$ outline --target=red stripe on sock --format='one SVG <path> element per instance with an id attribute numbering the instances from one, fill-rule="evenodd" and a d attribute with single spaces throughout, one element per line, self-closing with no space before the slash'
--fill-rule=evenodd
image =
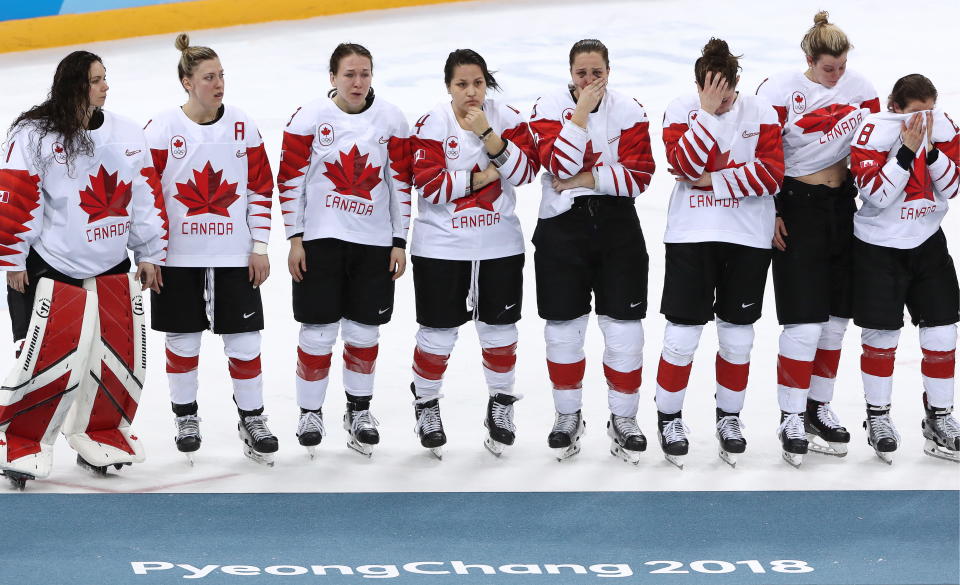
<path id="1" fill-rule="evenodd" d="M 809 390 L 814 361 L 795 360 L 778 354 L 777 374 L 778 384 L 783 386 L 805 390 Z"/>
<path id="2" fill-rule="evenodd" d="M 260 355 L 258 355 L 250 360 L 242 360 L 235 358 L 229 358 L 229 369 L 231 378 L 236 379 L 251 379 L 261 375 L 261 366 Z"/>
<path id="3" fill-rule="evenodd" d="M 516 361 L 516 353 L 517 343 L 506 346 L 493 348 L 486 348 L 482 350 L 482 362 L 484 367 L 496 373 L 507 373 L 514 369 Z"/>
<path id="4" fill-rule="evenodd" d="M 750 363 L 740 364 L 734 364 L 729 362 L 717 354 L 715 367 L 716 371 L 716 380 L 719 385 L 730 390 L 738 392 L 745 390 L 748 382 Z"/>
<path id="5" fill-rule="evenodd" d="M 198 369 L 199 356 L 181 356 L 172 352 L 170 349 L 166 349 L 166 373 L 186 373 Z"/>
<path id="6" fill-rule="evenodd" d="M 586 359 L 573 363 L 565 364 L 561 363 L 557 363 L 547 360 L 547 364 L 549 376 L 555 390 L 576 390 L 582 388 L 582 382 L 585 370 Z"/>
<path id="7" fill-rule="evenodd" d="M 306 352 L 298 346 L 297 376 L 307 381 L 316 381 L 324 379 L 328 376 L 331 363 L 332 354 L 314 355 Z"/>
<path id="8" fill-rule="evenodd" d="M 692 362 L 684 366 L 678 366 L 666 361 L 661 355 L 657 375 L 657 385 L 669 392 L 679 392 L 687 387 L 692 366 Z"/>
<path id="9" fill-rule="evenodd" d="M 880 377 L 889 377 L 893 375 L 896 350 L 896 347 L 890 348 L 877 348 L 866 345 L 862 345 L 863 352 L 861 356 L 861 372 Z"/>
<path id="10" fill-rule="evenodd" d="M 603 367 L 609 389 L 618 392 L 626 394 L 636 394 L 641 386 L 642 374 L 642 367 L 629 372 L 623 372 L 615 370 L 604 364 Z"/>
<path id="11" fill-rule="evenodd" d="M 445 355 L 433 354 L 423 351 L 417 346 L 414 351 L 413 370 L 416 375 L 428 380 L 441 380 L 444 373 L 447 367 L 447 363 L 449 358 L 449 354 Z"/>
<path id="12" fill-rule="evenodd" d="M 813 364 L 813 375 L 824 378 L 832 379 L 836 378 L 840 360 L 841 350 L 831 350 L 818 348 L 816 352 Z"/>
<path id="13" fill-rule="evenodd" d="M 372 374 L 375 370 L 375 366 L 378 353 L 378 345 L 364 348 L 344 344 L 344 353 L 343 351 L 344 367 L 348 370 L 363 374 Z"/>
<path id="14" fill-rule="evenodd" d="M 922 349 L 923 357 L 921 364 L 921 369 L 922 375 L 932 378 L 945 379 L 949 379 L 954 377 L 955 369 L 955 350 L 943 351 L 937 351 Z"/>

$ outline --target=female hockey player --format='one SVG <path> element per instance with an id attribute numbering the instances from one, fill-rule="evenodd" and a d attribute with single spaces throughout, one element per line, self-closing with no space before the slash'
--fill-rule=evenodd
<path id="1" fill-rule="evenodd" d="M 170 223 L 167 261 L 162 291 L 151 296 L 151 327 L 166 334 L 166 366 L 177 432 L 176 447 L 190 459 L 201 444 L 198 411 L 198 364 L 203 330 L 209 330 L 222 336 L 239 417 L 238 429 L 247 457 L 270 466 L 279 443 L 265 423 L 260 355 L 261 336 L 264 320 L 259 286 L 268 278 L 270 268 L 267 254 L 273 181 L 262 140 L 254 122 L 239 108 L 224 105 L 224 72 L 217 54 L 209 47 L 191 46 L 187 34 L 178 35 L 174 44 L 180 53 L 177 71 L 179 80 L 188 97 L 185 104 L 160 112 L 147 123 L 145 132 L 161 183 Z"/>
<path id="2" fill-rule="evenodd" d="M 59 62 L 47 100 L 20 114 L 13 123 L 0 160 L 0 269 L 7 271 L 8 305 L 18 354 L 27 333 L 39 281 L 42 277 L 81 288 L 86 278 L 127 273 L 131 267 L 127 249 L 133 249 L 136 274 L 144 289 L 157 289 L 166 248 L 165 214 L 140 125 L 102 109 L 108 93 L 105 68 L 98 55 L 77 50 Z M 11 478 L 26 468 L 18 465 L 18 452 L 25 461 L 36 455 L 26 478 L 46 476 L 53 457 L 49 450 L 70 405 L 79 394 L 87 392 L 84 385 L 61 396 L 45 395 L 43 408 L 35 409 L 36 398 L 21 397 L 19 402 L 4 401 L 0 440 L 4 452 L 0 464 Z M 108 327 L 121 337 L 111 337 L 124 368 L 137 372 L 125 345 L 139 339 L 132 320 L 125 320 L 121 307 L 132 299 L 122 297 L 130 282 L 121 282 L 108 302 L 98 279 L 95 286 L 101 310 L 117 312 Z M 66 307 L 60 317 L 56 291 L 51 302 L 37 306 L 36 314 L 51 324 L 40 347 L 29 346 L 28 362 L 36 349 L 41 354 L 47 341 L 60 346 L 49 351 L 61 355 L 66 344 L 78 341 L 56 336 L 85 319 L 83 305 Z M 119 381 L 110 388 L 123 403 L 124 423 L 116 419 L 100 439 L 142 461 L 136 437 L 118 437 L 117 429 L 126 427 L 136 410 L 137 391 L 123 399 L 124 386 Z M 86 355 L 90 348 L 78 346 L 60 362 L 68 362 L 72 355 Z M 114 411 L 107 405 L 97 415 L 101 422 L 111 419 Z M 83 360 L 73 369 L 84 369 Z M 26 381 L 14 394 L 29 386 Z M 48 359 L 45 368 L 54 369 Z"/>
<path id="3" fill-rule="evenodd" d="M 667 460 L 681 467 L 689 446 L 681 411 L 695 353 L 704 324 L 716 317 L 719 348 L 716 358 L 716 434 L 720 444 L 720 456 L 733 467 L 746 446 L 739 415 L 744 403 L 754 336 L 753 324 L 760 318 L 767 273 L 771 258 L 775 211 L 774 196 L 782 186 L 784 167 L 778 114 L 765 99 L 737 93 L 739 62 L 722 39 L 711 38 L 693 67 L 699 96 L 690 95 L 673 100 L 665 110 L 663 137 L 670 169 L 677 181 L 671 198 L 665 237 L 666 263 L 661 312 L 668 318 L 657 378 L 656 398 L 660 443 Z"/>
<path id="4" fill-rule="evenodd" d="M 917 73 L 898 79 L 888 100 L 888 112 L 866 116 L 852 146 L 851 167 L 863 204 L 854 218 L 854 322 L 862 328 L 862 374 L 868 414 L 866 425 L 868 442 L 884 462 L 891 463 L 900 438 L 889 415 L 892 393 L 892 376 L 905 305 L 918 328 L 922 355 L 921 368 L 925 414 L 922 425 L 926 454 L 960 462 L 960 426 L 952 414 L 958 313 L 960 309 L 957 274 L 940 224 L 948 209 L 948 200 L 956 196 L 960 187 L 960 129 L 944 112 L 936 110 L 937 90 L 929 79 Z"/>
<path id="5" fill-rule="evenodd" d="M 413 235 L 412 256 L 418 329 L 413 360 L 416 430 L 422 445 L 439 457 L 446 438 L 440 416 L 439 402 L 442 377 L 462 324 L 474 319 L 482 349 L 482 363 L 489 394 L 485 425 L 488 430 L 485 446 L 497 456 L 516 439 L 512 405 L 520 398 L 513 389 L 518 335 L 516 324 L 521 315 L 524 245 L 519 221 L 515 214 L 515 187 L 531 182 L 540 168 L 528 126 L 513 107 L 486 96 L 489 89 L 500 89 L 483 58 L 473 50 L 459 49 L 450 53 L 444 67 L 444 80 L 451 99 L 418 118 L 409 146 L 413 161 L 413 182 L 419 191 L 418 214 Z"/>
<path id="6" fill-rule="evenodd" d="M 801 43 L 808 67 L 804 73 L 783 73 L 762 82 L 756 94 L 769 100 L 778 111 L 782 127 L 786 178 L 777 199 L 778 215 L 774 236 L 773 277 L 779 322 L 784 326 L 779 343 L 778 370 L 778 400 L 782 419 L 778 431 L 784 459 L 798 467 L 807 450 L 840 456 L 845 455 L 850 436 L 830 407 L 844 333 L 852 311 L 852 248 L 856 190 L 847 165 L 850 144 L 857 126 L 868 113 L 879 111 L 879 100 L 873 86 L 863 77 L 846 69 L 848 53 L 852 46 L 844 32 L 828 21 L 828 12 L 818 12 Z"/>
<path id="7" fill-rule="evenodd" d="M 278 176 L 281 205 L 290 246 L 288 267 L 293 280 L 293 310 L 300 327 L 296 379 L 297 399 L 301 412 L 296 435 L 312 456 L 325 433 L 322 410 L 327 388 L 332 349 L 339 331 L 343 340 L 343 380 L 347 403 L 342 423 L 349 436 L 348 446 L 369 457 L 380 438 L 370 410 L 380 327 L 391 319 L 394 297 L 394 281 L 405 272 L 405 247 L 410 215 L 409 162 L 402 144 L 408 133 L 408 124 L 398 108 L 374 95 L 372 55 L 359 44 L 339 44 L 330 56 L 329 71 L 332 90 L 325 96 L 295 110 L 283 136 L 283 153 Z"/>
<path id="8" fill-rule="evenodd" d="M 546 356 L 556 410 L 555 422 L 547 441 L 560 460 L 577 454 L 585 424 L 581 413 L 583 376 L 585 369 L 584 343 L 593 293 L 600 327 L 605 341 L 603 365 L 608 387 L 608 402 L 611 413 L 606 429 L 612 441 L 611 453 L 636 464 L 647 442 L 636 422 L 642 366 L 643 332 L 641 320 L 646 316 L 648 256 L 633 200 L 647 189 L 654 169 L 645 110 L 635 99 L 607 88 L 610 67 L 607 47 L 598 40 L 587 39 L 576 42 L 569 52 L 571 84 L 537 100 L 530 118 L 541 162 L 548 171 L 542 178 L 542 196 L 537 227 L 534 235 L 538 312 L 545 321 Z"/>

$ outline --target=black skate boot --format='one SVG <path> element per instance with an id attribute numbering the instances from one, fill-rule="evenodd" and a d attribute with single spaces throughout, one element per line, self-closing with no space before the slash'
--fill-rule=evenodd
<path id="1" fill-rule="evenodd" d="M 742 433 L 743 424 L 738 413 L 729 413 L 717 408 L 716 411 L 716 434 L 720 448 L 719 455 L 721 459 L 732 467 L 736 467 L 737 459 L 736 455 L 744 453 L 746 448 L 747 443 Z"/>
<path id="2" fill-rule="evenodd" d="M 415 397 L 414 405 L 416 422 L 415 431 L 419 438 L 422 446 L 430 450 L 435 457 L 442 460 L 442 448 L 446 441 L 446 436 L 444 431 L 440 414 L 439 399 L 443 395 L 438 395 L 428 398 L 417 397 L 414 385 L 412 382 L 410 388 Z"/>
<path id="3" fill-rule="evenodd" d="M 188 404 L 180 404 L 172 403 L 172 408 L 175 415 L 175 420 L 176 432 L 175 441 L 178 451 L 184 453 L 187 458 L 190 465 L 194 465 L 193 453 L 200 449 L 202 438 L 199 429 L 199 422 L 202 420 L 197 416 L 198 408 L 196 401 Z"/>
<path id="4" fill-rule="evenodd" d="M 846 456 L 850 439 L 850 433 L 841 425 L 837 416 L 830 407 L 829 403 L 808 399 L 805 420 L 805 430 L 809 450 L 813 452 L 841 457 Z"/>
<path id="5" fill-rule="evenodd" d="M 558 462 L 572 457 L 581 451 L 580 440 L 585 430 L 585 422 L 579 409 L 576 413 L 564 414 L 557 412 L 554 425 L 548 437 L 548 445 L 555 451 Z"/>
<path id="6" fill-rule="evenodd" d="M 607 422 L 607 433 L 611 441 L 610 453 L 626 462 L 638 465 L 640 460 L 640 454 L 647 448 L 647 440 L 638 425 L 635 416 L 630 417 L 611 414 L 610 418 Z"/>
<path id="7" fill-rule="evenodd" d="M 925 439 L 924 452 L 928 455 L 960 463 L 960 425 L 952 415 L 953 408 L 933 408 L 928 405 L 924 396 L 925 417 L 921 425 L 923 435 Z"/>
<path id="8" fill-rule="evenodd" d="M 900 440 L 900 436 L 889 415 L 890 405 L 878 406 L 867 404 L 867 419 L 862 423 L 867 432 L 868 444 L 873 447 L 878 457 L 888 465 L 892 465 L 892 455 L 897 449 Z"/>
<path id="9" fill-rule="evenodd" d="M 347 409 L 344 415 L 343 423 L 344 429 L 348 432 L 350 439 L 347 444 L 348 447 L 367 457 L 372 457 L 373 451 L 373 446 L 379 443 L 380 437 L 377 427 L 379 423 L 370 410 L 370 396 L 356 396 L 347 394 Z"/>
<path id="10" fill-rule="evenodd" d="M 806 439 L 804 413 L 788 413 L 781 410 L 781 422 L 778 429 L 778 436 L 782 445 L 782 458 L 795 468 L 799 468 L 803 461 L 803 457 L 808 451 L 809 445 Z"/>
<path id="11" fill-rule="evenodd" d="M 305 409 L 301 407 L 301 413 L 298 422 L 296 434 L 299 443 L 306 448 L 311 459 L 315 458 L 317 452 L 317 448 L 325 435 L 325 429 L 323 420 L 322 407 L 315 410 Z"/>
<path id="12" fill-rule="evenodd" d="M 688 454 L 689 444 L 687 437 L 689 429 L 682 420 L 682 410 L 672 414 L 666 414 L 658 411 L 658 434 L 661 446 L 666 460 L 682 470 L 684 465 L 682 458 Z"/>
<path id="13" fill-rule="evenodd" d="M 514 403 L 521 397 L 514 395 L 502 393 L 489 397 L 484 425 L 488 431 L 488 435 L 485 439 L 484 446 L 495 456 L 500 457 L 507 446 L 512 446 L 515 440 L 516 428 L 513 421 L 514 415 Z"/>
<path id="14" fill-rule="evenodd" d="M 239 435 L 244 445 L 244 455 L 256 462 L 272 467 L 275 462 L 275 454 L 278 449 L 278 440 L 270 431 L 266 424 L 267 418 L 263 413 L 263 407 L 250 411 L 239 410 L 240 418 L 238 425 Z"/>

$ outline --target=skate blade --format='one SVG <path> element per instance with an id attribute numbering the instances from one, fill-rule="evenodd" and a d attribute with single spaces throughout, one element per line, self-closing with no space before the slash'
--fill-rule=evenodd
<path id="1" fill-rule="evenodd" d="M 484 447 L 492 454 L 498 458 L 501 457 L 506 447 L 503 443 L 498 442 L 487 436 L 484 441 Z"/>
<path id="2" fill-rule="evenodd" d="M 306 449 L 308 453 L 308 455 L 311 460 L 315 459 L 316 456 L 318 452 L 317 446 L 305 446 Z"/>
<path id="3" fill-rule="evenodd" d="M 718 454 L 722 460 L 733 468 L 736 468 L 737 462 L 737 458 L 736 454 L 730 453 L 721 449 Z"/>
<path id="4" fill-rule="evenodd" d="M 35 480 L 34 476 L 29 474 L 8 470 L 2 471 L 2 475 L 5 476 L 14 488 L 20 491 L 24 491 L 26 486 L 26 482 L 30 480 Z"/>
<path id="5" fill-rule="evenodd" d="M 937 444 L 936 442 L 928 439 L 925 443 L 924 448 L 924 453 L 932 457 L 960 463 L 960 452 L 950 450 Z"/>
<path id="6" fill-rule="evenodd" d="M 803 460 L 803 454 L 789 453 L 782 450 L 782 456 L 785 461 L 795 468 L 799 469 L 801 467 Z"/>
<path id="7" fill-rule="evenodd" d="M 255 462 L 272 468 L 275 464 L 275 454 L 261 453 L 245 445 L 243 451 L 245 456 Z"/>
<path id="8" fill-rule="evenodd" d="M 684 469 L 683 456 L 664 454 L 665 460 L 677 467 L 679 469 Z"/>
<path id="9" fill-rule="evenodd" d="M 356 452 L 368 458 L 372 458 L 373 452 L 373 446 L 368 444 L 362 443 L 354 439 L 347 442 L 347 447 Z"/>
<path id="10" fill-rule="evenodd" d="M 808 450 L 811 452 L 838 457 L 845 457 L 848 453 L 848 445 L 845 443 L 828 442 L 816 435 L 809 433 L 806 435 L 808 443 Z"/>
<path id="11" fill-rule="evenodd" d="M 184 453 L 185 456 L 190 467 L 193 467 L 195 464 L 194 455 L 191 451 L 190 453 Z"/>
<path id="12" fill-rule="evenodd" d="M 78 453 L 76 462 L 78 466 L 94 475 L 98 477 L 106 477 L 107 475 L 108 466 L 97 466 L 90 463 L 84 459 Z"/>
<path id="13" fill-rule="evenodd" d="M 433 456 L 442 461 L 443 457 L 443 452 L 442 447 L 437 447 L 433 448 L 428 448 L 428 449 Z"/>
<path id="14" fill-rule="evenodd" d="M 611 456 L 612 455 L 619 458 L 625 462 L 638 466 L 640 462 L 640 452 L 626 449 L 615 442 L 612 442 L 610 449 Z"/>
<path id="15" fill-rule="evenodd" d="M 553 448 L 558 462 L 561 462 L 576 455 L 580 452 L 581 448 L 579 441 L 575 441 L 569 447 Z"/>

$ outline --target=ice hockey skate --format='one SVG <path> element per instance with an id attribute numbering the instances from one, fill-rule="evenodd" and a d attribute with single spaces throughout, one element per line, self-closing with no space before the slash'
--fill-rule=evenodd
<path id="1" fill-rule="evenodd" d="M 278 449 L 278 440 L 270 431 L 266 424 L 267 417 L 261 414 L 252 414 L 241 417 L 238 423 L 238 432 L 243 444 L 243 451 L 245 456 L 258 463 L 271 467 L 275 465 L 275 454 Z M 262 408 L 257 410 L 262 413 Z"/>
<path id="2" fill-rule="evenodd" d="M 804 455 L 808 452 L 809 446 L 806 436 L 805 430 L 804 413 L 791 413 L 781 412 L 781 422 L 778 428 L 777 434 L 782 446 L 782 456 L 785 461 L 795 468 L 799 468 L 802 464 Z"/>
<path id="3" fill-rule="evenodd" d="M 554 451 L 559 462 L 570 458 L 580 452 L 580 440 L 585 431 L 585 422 L 579 409 L 574 413 L 566 414 L 556 413 L 554 425 L 548 437 L 548 444 Z"/>
<path id="4" fill-rule="evenodd" d="M 885 463 L 892 466 L 893 454 L 898 448 L 900 436 L 889 415 L 889 405 L 883 406 L 867 405 L 867 418 L 862 425 L 867 432 L 867 443 L 872 447 L 879 458 Z"/>
<path id="5" fill-rule="evenodd" d="M 666 460 L 680 469 L 684 467 L 683 457 L 687 455 L 689 447 L 687 436 L 689 429 L 682 420 L 682 410 L 670 415 L 658 411 L 658 434 L 661 446 Z"/>
<path id="6" fill-rule="evenodd" d="M 717 408 L 716 413 L 716 435 L 719 442 L 719 457 L 730 466 L 735 468 L 737 463 L 737 455 L 745 452 L 746 441 L 742 433 L 743 424 L 738 413 L 729 413 Z"/>
<path id="7" fill-rule="evenodd" d="M 515 440 L 516 430 L 513 420 L 514 414 L 514 403 L 521 397 L 502 393 L 489 397 L 484 425 L 488 432 L 483 444 L 493 455 L 500 457 L 507 446 L 512 446 Z"/>
<path id="8" fill-rule="evenodd" d="M 804 423 L 809 452 L 825 454 L 840 457 L 846 456 L 848 451 L 848 444 L 850 440 L 850 434 L 840 423 L 838 418 L 828 403 L 808 400 Z"/>
<path id="9" fill-rule="evenodd" d="M 374 445 L 379 444 L 380 438 L 377 428 L 379 422 L 372 414 L 369 408 L 369 400 L 360 402 L 348 401 L 347 410 L 344 414 L 343 425 L 349 436 L 347 447 L 367 457 L 372 457 Z"/>
<path id="10" fill-rule="evenodd" d="M 443 395 L 438 395 L 427 397 L 417 397 L 412 382 L 410 387 L 415 397 L 414 403 L 416 423 L 414 429 L 420 440 L 422 446 L 428 449 L 438 459 L 442 460 L 442 448 L 446 441 L 446 436 L 444 431 L 440 414 L 439 400 Z"/>
<path id="11" fill-rule="evenodd" d="M 639 466 L 640 454 L 646 449 L 647 441 L 636 421 L 636 417 L 619 416 L 612 414 L 607 422 L 607 433 L 611 440 L 610 453 L 628 463 Z"/>
<path id="12" fill-rule="evenodd" d="M 960 423 L 951 415 L 952 408 L 941 409 L 931 408 L 926 408 L 926 416 L 920 425 L 925 439 L 924 453 L 933 457 L 956 462 L 960 462 Z"/>
<path id="13" fill-rule="evenodd" d="M 325 435 L 325 430 L 322 415 L 322 409 L 317 409 L 316 411 L 302 410 L 299 419 L 296 434 L 299 443 L 306 448 L 311 459 L 315 458 L 318 446 Z"/>
<path id="14" fill-rule="evenodd" d="M 27 481 L 36 479 L 35 476 L 28 474 L 10 470 L 3 470 L 0 474 L 4 476 L 16 490 L 22 491 L 25 489 Z"/>
<path id="15" fill-rule="evenodd" d="M 175 443 L 178 450 L 185 455 L 190 465 L 194 465 L 193 453 L 200 449 L 202 439 L 199 429 L 199 423 L 201 420 L 197 415 L 185 415 L 183 416 L 175 417 L 175 424 L 177 431 L 175 438 Z"/>
<path id="16" fill-rule="evenodd" d="M 132 464 L 131 462 L 114 463 L 103 465 L 99 465 L 92 463 L 84 458 L 81 454 L 77 454 L 76 463 L 77 465 L 98 477 L 106 477 L 111 466 L 116 470 L 121 470 L 124 466 L 128 466 Z"/>

